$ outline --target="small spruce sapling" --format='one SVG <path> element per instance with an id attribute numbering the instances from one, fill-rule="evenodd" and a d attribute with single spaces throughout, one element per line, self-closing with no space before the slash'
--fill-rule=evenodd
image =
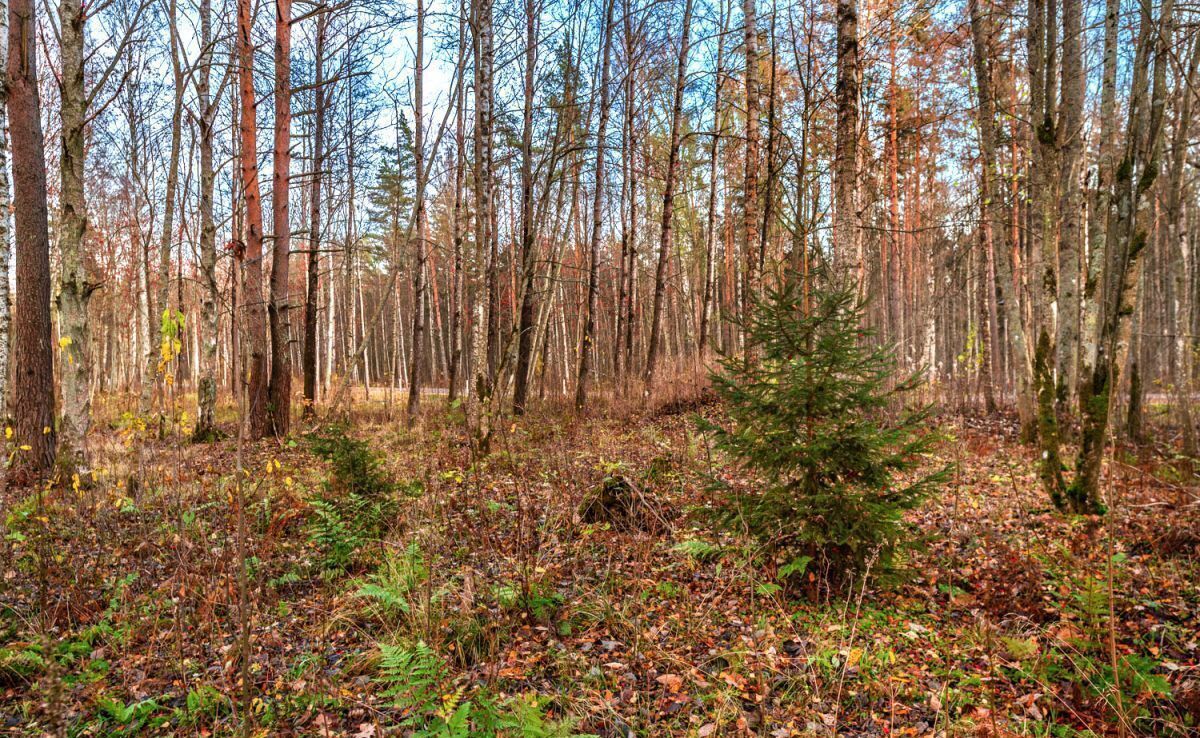
<path id="1" fill-rule="evenodd" d="M 755 347 L 755 361 L 729 356 L 711 380 L 728 413 L 729 427 L 701 418 L 700 427 L 710 433 L 716 447 L 734 458 L 758 483 L 745 492 L 728 487 L 722 516 L 733 529 L 750 533 L 779 562 L 778 578 L 796 580 L 807 572 L 825 572 L 832 587 L 870 570 L 879 576 L 896 573 L 896 555 L 915 539 L 903 516 L 946 479 L 947 468 L 904 481 L 899 474 L 911 470 L 937 439 L 925 430 L 930 408 L 900 408 L 903 398 L 923 380 L 919 372 L 898 380 L 894 348 L 876 343 L 872 332 L 864 328 L 864 306 L 852 288 L 832 283 L 808 288 L 789 282 L 780 288 L 768 288 L 743 322 L 747 341 Z"/>

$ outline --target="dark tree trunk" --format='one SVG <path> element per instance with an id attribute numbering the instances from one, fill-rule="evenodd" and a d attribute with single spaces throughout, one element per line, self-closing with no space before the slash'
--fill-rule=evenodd
<path id="1" fill-rule="evenodd" d="M 53 465 L 56 449 L 54 381 L 50 307 L 51 290 L 45 153 L 41 123 L 37 73 L 36 22 L 32 0 L 9 0 L 8 58 L 8 107 L 12 145 L 16 254 L 16 289 L 12 322 L 14 377 L 12 393 L 15 441 L 18 446 L 27 445 L 30 449 L 19 451 L 16 463 L 35 471 L 46 471 Z"/>
<path id="2" fill-rule="evenodd" d="M 290 292 L 289 288 L 291 235 L 289 197 L 290 189 L 291 138 L 291 0 L 276 0 L 276 36 L 274 53 L 275 69 L 274 103 L 275 111 L 273 147 L 272 218 L 275 235 L 272 250 L 272 272 L 270 282 L 269 318 L 271 339 L 271 363 L 268 392 L 273 430 L 277 437 L 285 437 L 290 430 L 291 403 L 291 365 L 289 312 Z"/>
<path id="3" fill-rule="evenodd" d="M 672 113 L 667 166 L 662 208 L 659 245 L 647 360 L 643 376 L 644 393 L 648 396 L 652 389 L 660 350 L 662 314 L 666 289 L 666 275 L 672 237 L 673 205 L 678 168 L 683 97 L 686 80 L 691 21 L 693 5 L 692 0 L 685 0 Z"/>
<path id="4" fill-rule="evenodd" d="M 318 306 L 320 295 L 319 273 L 322 230 L 322 187 L 324 162 L 326 101 L 324 70 L 325 45 L 328 19 L 324 12 L 317 17 L 314 63 L 315 67 L 313 155 L 311 179 L 309 252 L 307 256 L 307 286 L 305 304 L 305 331 L 303 363 L 304 418 L 312 418 L 315 412 L 318 370 L 317 364 Z"/>

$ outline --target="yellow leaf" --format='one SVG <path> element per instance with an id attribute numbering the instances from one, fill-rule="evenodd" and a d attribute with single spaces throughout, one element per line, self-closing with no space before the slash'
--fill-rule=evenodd
<path id="1" fill-rule="evenodd" d="M 863 648 L 854 648 L 849 653 L 847 661 L 848 665 L 852 667 L 858 664 L 863 655 Z"/>

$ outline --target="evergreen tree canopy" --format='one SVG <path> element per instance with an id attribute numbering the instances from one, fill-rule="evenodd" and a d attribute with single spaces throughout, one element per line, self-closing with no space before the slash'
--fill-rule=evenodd
<path id="1" fill-rule="evenodd" d="M 731 494 L 725 512 L 732 527 L 750 532 L 783 562 L 781 578 L 802 573 L 814 565 L 832 584 L 870 568 L 879 575 L 894 571 L 894 555 L 912 539 L 902 516 L 943 480 L 946 470 L 901 480 L 937 438 L 923 431 L 929 410 L 896 408 L 902 398 L 922 380 L 919 373 L 893 385 L 896 363 L 893 347 L 874 342 L 872 333 L 863 329 L 864 307 L 850 287 L 831 285 L 812 289 L 807 299 L 801 286 L 791 282 L 756 301 L 744 328 L 758 358 L 748 364 L 742 357 L 727 357 L 712 382 L 728 410 L 729 427 L 702 420 L 718 446 L 762 483 L 749 491 Z"/>

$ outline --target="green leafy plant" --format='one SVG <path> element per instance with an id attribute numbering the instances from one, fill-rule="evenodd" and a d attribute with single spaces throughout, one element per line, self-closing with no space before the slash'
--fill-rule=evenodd
<path id="1" fill-rule="evenodd" d="M 33 678 L 46 664 L 40 649 L 36 644 L 28 643 L 11 643 L 7 646 L 0 648 L 0 685 L 7 685 L 17 682 L 26 682 Z"/>
<path id="2" fill-rule="evenodd" d="M 804 288 L 790 280 L 756 301 L 744 326 L 755 360 L 730 356 L 722 362 L 723 370 L 712 376 L 714 389 L 727 408 L 730 423 L 726 426 L 700 418 L 700 428 L 711 434 L 717 446 L 761 482 L 729 493 L 723 514 L 731 529 L 749 531 L 793 576 L 808 571 L 811 564 L 834 584 L 871 567 L 876 574 L 893 572 L 896 554 L 915 538 L 901 516 L 946 479 L 946 469 L 902 482 L 898 474 L 912 469 L 936 439 L 925 431 L 929 409 L 899 410 L 895 406 L 922 381 L 918 373 L 894 383 L 896 361 L 892 347 L 878 345 L 865 325 L 864 307 L 852 287 L 829 283 Z"/>
<path id="3" fill-rule="evenodd" d="M 711 561 L 719 558 L 721 551 L 720 546 L 710 542 L 699 539 L 687 539 L 672 546 L 672 551 L 697 561 L 704 562 Z"/>
<path id="4" fill-rule="evenodd" d="M 564 597 L 538 581 L 530 581 L 526 587 L 518 583 L 503 583 L 496 586 L 494 592 L 498 604 L 504 610 L 524 610 L 540 621 L 548 621 L 553 618 L 564 602 Z"/>
<path id="5" fill-rule="evenodd" d="M 402 620 L 411 626 L 430 623 L 431 619 L 425 616 L 446 597 L 446 589 L 429 587 L 430 571 L 424 552 L 415 540 L 398 551 L 388 550 L 379 565 L 360 585 L 354 595 L 371 603 L 377 614 L 387 622 Z"/>
<path id="6" fill-rule="evenodd" d="M 126 705 L 123 701 L 107 696 L 101 696 L 97 701 L 97 706 L 102 714 L 108 721 L 120 726 L 120 734 L 133 734 L 144 728 L 153 728 L 158 727 L 166 723 L 169 719 L 164 715 L 154 715 L 162 708 L 155 700 L 149 699 L 132 702 Z"/>
<path id="7" fill-rule="evenodd" d="M 309 502 L 312 509 L 312 515 L 309 521 L 309 539 L 323 552 L 320 564 L 322 576 L 331 577 L 346 571 L 352 563 L 358 551 L 366 543 L 366 538 L 356 524 L 346 518 L 342 506 L 328 500 L 314 499 Z"/>
<path id="8" fill-rule="evenodd" d="M 202 684 L 188 691 L 185 700 L 186 712 L 176 711 L 179 720 L 183 723 L 195 723 L 205 719 L 213 719 L 229 712 L 232 706 L 230 700 L 211 684 Z"/>
<path id="9" fill-rule="evenodd" d="M 575 721 L 567 719 L 553 719 L 546 715 L 546 699 L 533 695 L 523 695 L 505 700 L 494 700 L 483 692 L 467 698 L 467 687 L 455 683 L 445 661 L 422 640 L 412 644 L 381 645 L 377 682 L 385 688 L 384 692 L 404 714 L 401 723 L 413 738 L 598 738 L 592 735 L 575 733 Z"/>
<path id="10" fill-rule="evenodd" d="M 331 463 L 331 474 L 319 496 L 309 501 L 313 511 L 310 521 L 310 540 L 322 551 L 321 574 L 328 578 L 346 571 L 354 562 L 360 550 L 371 541 L 379 539 L 387 523 L 394 515 L 397 505 L 395 497 L 396 486 L 390 479 L 383 468 L 382 460 L 366 442 L 349 436 L 344 426 L 332 425 L 309 436 L 310 447 L 315 455 Z"/>
<path id="11" fill-rule="evenodd" d="M 409 713 L 420 714 L 435 712 L 441 707 L 441 696 L 449 680 L 445 662 L 423 640 L 411 645 L 384 645 L 380 647 L 381 656 L 379 664 L 380 677 L 378 681 L 386 686 L 384 695 L 392 698 L 396 706 Z"/>
<path id="12" fill-rule="evenodd" d="M 506 703 L 507 711 L 497 719 L 497 727 L 502 735 L 510 735 L 516 738 L 599 738 L 590 734 L 579 734 L 575 732 L 575 721 L 568 719 L 554 720 L 546 716 L 546 699 L 533 694 L 525 694 L 513 698 Z"/>

